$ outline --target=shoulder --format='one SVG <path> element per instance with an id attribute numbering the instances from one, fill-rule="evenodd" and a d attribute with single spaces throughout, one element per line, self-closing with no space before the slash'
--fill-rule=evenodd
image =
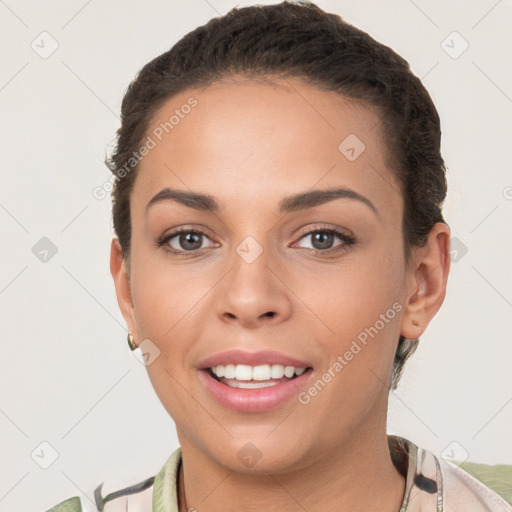
<path id="1" fill-rule="evenodd" d="M 179 447 L 167 460 L 164 466 L 157 475 L 148 478 L 129 485 L 121 485 L 113 479 L 101 483 L 91 492 L 82 497 L 76 496 L 66 499 L 45 512 L 148 512 L 153 510 L 153 503 L 161 501 L 162 485 L 170 485 L 170 476 L 176 476 L 178 467 L 181 461 L 181 451 Z M 170 512 L 174 510 L 171 506 Z"/>
<path id="2" fill-rule="evenodd" d="M 45 512 L 83 512 L 81 507 L 80 498 L 76 496 L 77 497 L 72 497 L 56 505 L 50 509 Z"/>
<path id="3" fill-rule="evenodd" d="M 104 482 L 95 488 L 92 500 L 90 495 L 80 497 L 76 496 L 66 499 L 45 512 L 123 512 L 127 511 L 132 512 L 146 512 L 152 510 L 152 485 L 155 477 L 152 477 L 136 484 L 123 487 L 117 486 L 113 492 L 104 492 Z M 107 489 L 112 489 L 111 484 Z"/>
<path id="4" fill-rule="evenodd" d="M 497 488 L 491 478 L 486 479 L 487 483 L 493 483 L 494 490 L 483 482 L 480 476 L 486 470 L 488 476 L 495 476 L 494 467 L 483 464 L 468 463 L 467 467 L 479 467 L 480 473 L 473 476 L 453 462 L 439 458 L 429 451 L 418 447 L 407 441 L 411 447 L 411 453 L 415 453 L 413 464 L 415 465 L 414 486 L 421 487 L 423 491 L 427 490 L 430 494 L 444 510 L 463 510 L 467 512 L 512 512 L 512 505 L 496 492 Z M 421 484 L 425 477 L 432 482 L 431 490 Z M 502 485 L 499 490 L 503 491 L 504 487 Z M 512 470 L 512 466 L 508 466 L 509 470 Z"/>
<path id="5" fill-rule="evenodd" d="M 442 472 L 444 501 L 446 506 L 456 509 L 461 509 L 471 512 L 489 511 L 498 512 L 508 512 L 512 511 L 512 505 L 495 491 L 501 490 L 503 493 L 503 488 L 499 486 L 495 486 L 495 490 L 492 489 L 482 481 L 479 472 L 473 476 L 465 470 L 453 463 L 448 462 L 441 459 L 439 463 Z M 497 473 L 495 467 L 482 464 L 474 465 L 478 466 L 482 472 L 486 472 L 488 476 L 494 477 Z M 510 480 L 507 486 L 511 487 Z M 471 463 L 468 468 L 472 466 Z"/>

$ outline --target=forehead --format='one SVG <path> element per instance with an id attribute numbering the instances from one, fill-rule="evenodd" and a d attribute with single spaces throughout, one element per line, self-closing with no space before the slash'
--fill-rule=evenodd
<path id="1" fill-rule="evenodd" d="M 394 174 L 388 165 L 388 150 L 382 138 L 379 117 L 371 107 L 304 83 L 298 79 L 286 78 L 273 81 L 229 80 L 214 83 L 202 89 L 188 89 L 169 99 L 161 106 L 149 124 L 146 136 L 154 140 L 154 146 L 140 162 L 133 201 L 147 202 L 161 189 L 167 187 L 210 193 L 216 196 L 222 208 L 246 206 L 250 202 L 269 205 L 294 192 L 337 186 L 349 187 L 369 197 L 376 207 L 401 209 L 401 198 Z"/>

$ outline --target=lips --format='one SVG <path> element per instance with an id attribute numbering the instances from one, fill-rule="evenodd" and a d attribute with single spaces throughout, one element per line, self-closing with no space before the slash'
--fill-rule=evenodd
<path id="1" fill-rule="evenodd" d="M 199 377 L 209 394 L 224 407 L 241 412 L 261 412 L 275 408 L 287 402 L 304 387 L 312 372 L 312 367 L 308 362 L 299 360 L 274 351 L 249 352 L 237 350 L 232 350 L 214 355 L 200 362 L 199 367 Z"/>
<path id="2" fill-rule="evenodd" d="M 267 364 L 275 365 L 292 366 L 296 368 L 302 367 L 306 368 L 312 366 L 308 362 L 297 359 L 272 350 L 267 350 L 255 352 L 250 352 L 239 350 L 230 350 L 209 357 L 203 360 L 198 364 L 198 368 L 203 369 L 211 368 L 221 365 L 225 366 L 229 364 L 255 366 Z"/>

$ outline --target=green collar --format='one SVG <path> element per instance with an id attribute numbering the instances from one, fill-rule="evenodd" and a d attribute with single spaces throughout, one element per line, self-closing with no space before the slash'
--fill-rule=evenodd
<path id="1" fill-rule="evenodd" d="M 156 476 L 153 485 L 152 512 L 179 512 L 178 505 L 178 475 L 182 458 L 181 448 L 178 448 L 168 459 L 164 466 Z"/>

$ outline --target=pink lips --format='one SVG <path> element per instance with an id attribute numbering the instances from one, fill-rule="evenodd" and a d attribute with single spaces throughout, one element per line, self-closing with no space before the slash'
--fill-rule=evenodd
<path id="1" fill-rule="evenodd" d="M 200 362 L 198 375 L 207 392 L 221 405 L 229 409 L 239 412 L 264 412 L 283 405 L 298 394 L 305 387 L 312 373 L 311 365 L 305 362 L 271 350 L 255 352 L 249 352 L 238 350 L 230 350 L 212 356 Z M 278 384 L 264 388 L 250 389 L 234 388 L 220 382 L 213 377 L 209 369 L 216 366 L 228 364 L 245 364 L 253 366 L 265 364 L 279 364 L 285 366 L 293 366 L 297 368 L 309 368 L 305 373 L 289 380 L 283 380 Z"/>
<path id="2" fill-rule="evenodd" d="M 206 369 L 220 365 L 235 364 L 244 364 L 253 366 L 265 364 L 279 364 L 284 366 L 305 367 L 311 366 L 309 363 L 292 358 L 278 352 L 270 350 L 266 350 L 255 352 L 250 352 L 234 349 L 213 355 L 202 361 L 197 365 L 201 369 Z"/>

